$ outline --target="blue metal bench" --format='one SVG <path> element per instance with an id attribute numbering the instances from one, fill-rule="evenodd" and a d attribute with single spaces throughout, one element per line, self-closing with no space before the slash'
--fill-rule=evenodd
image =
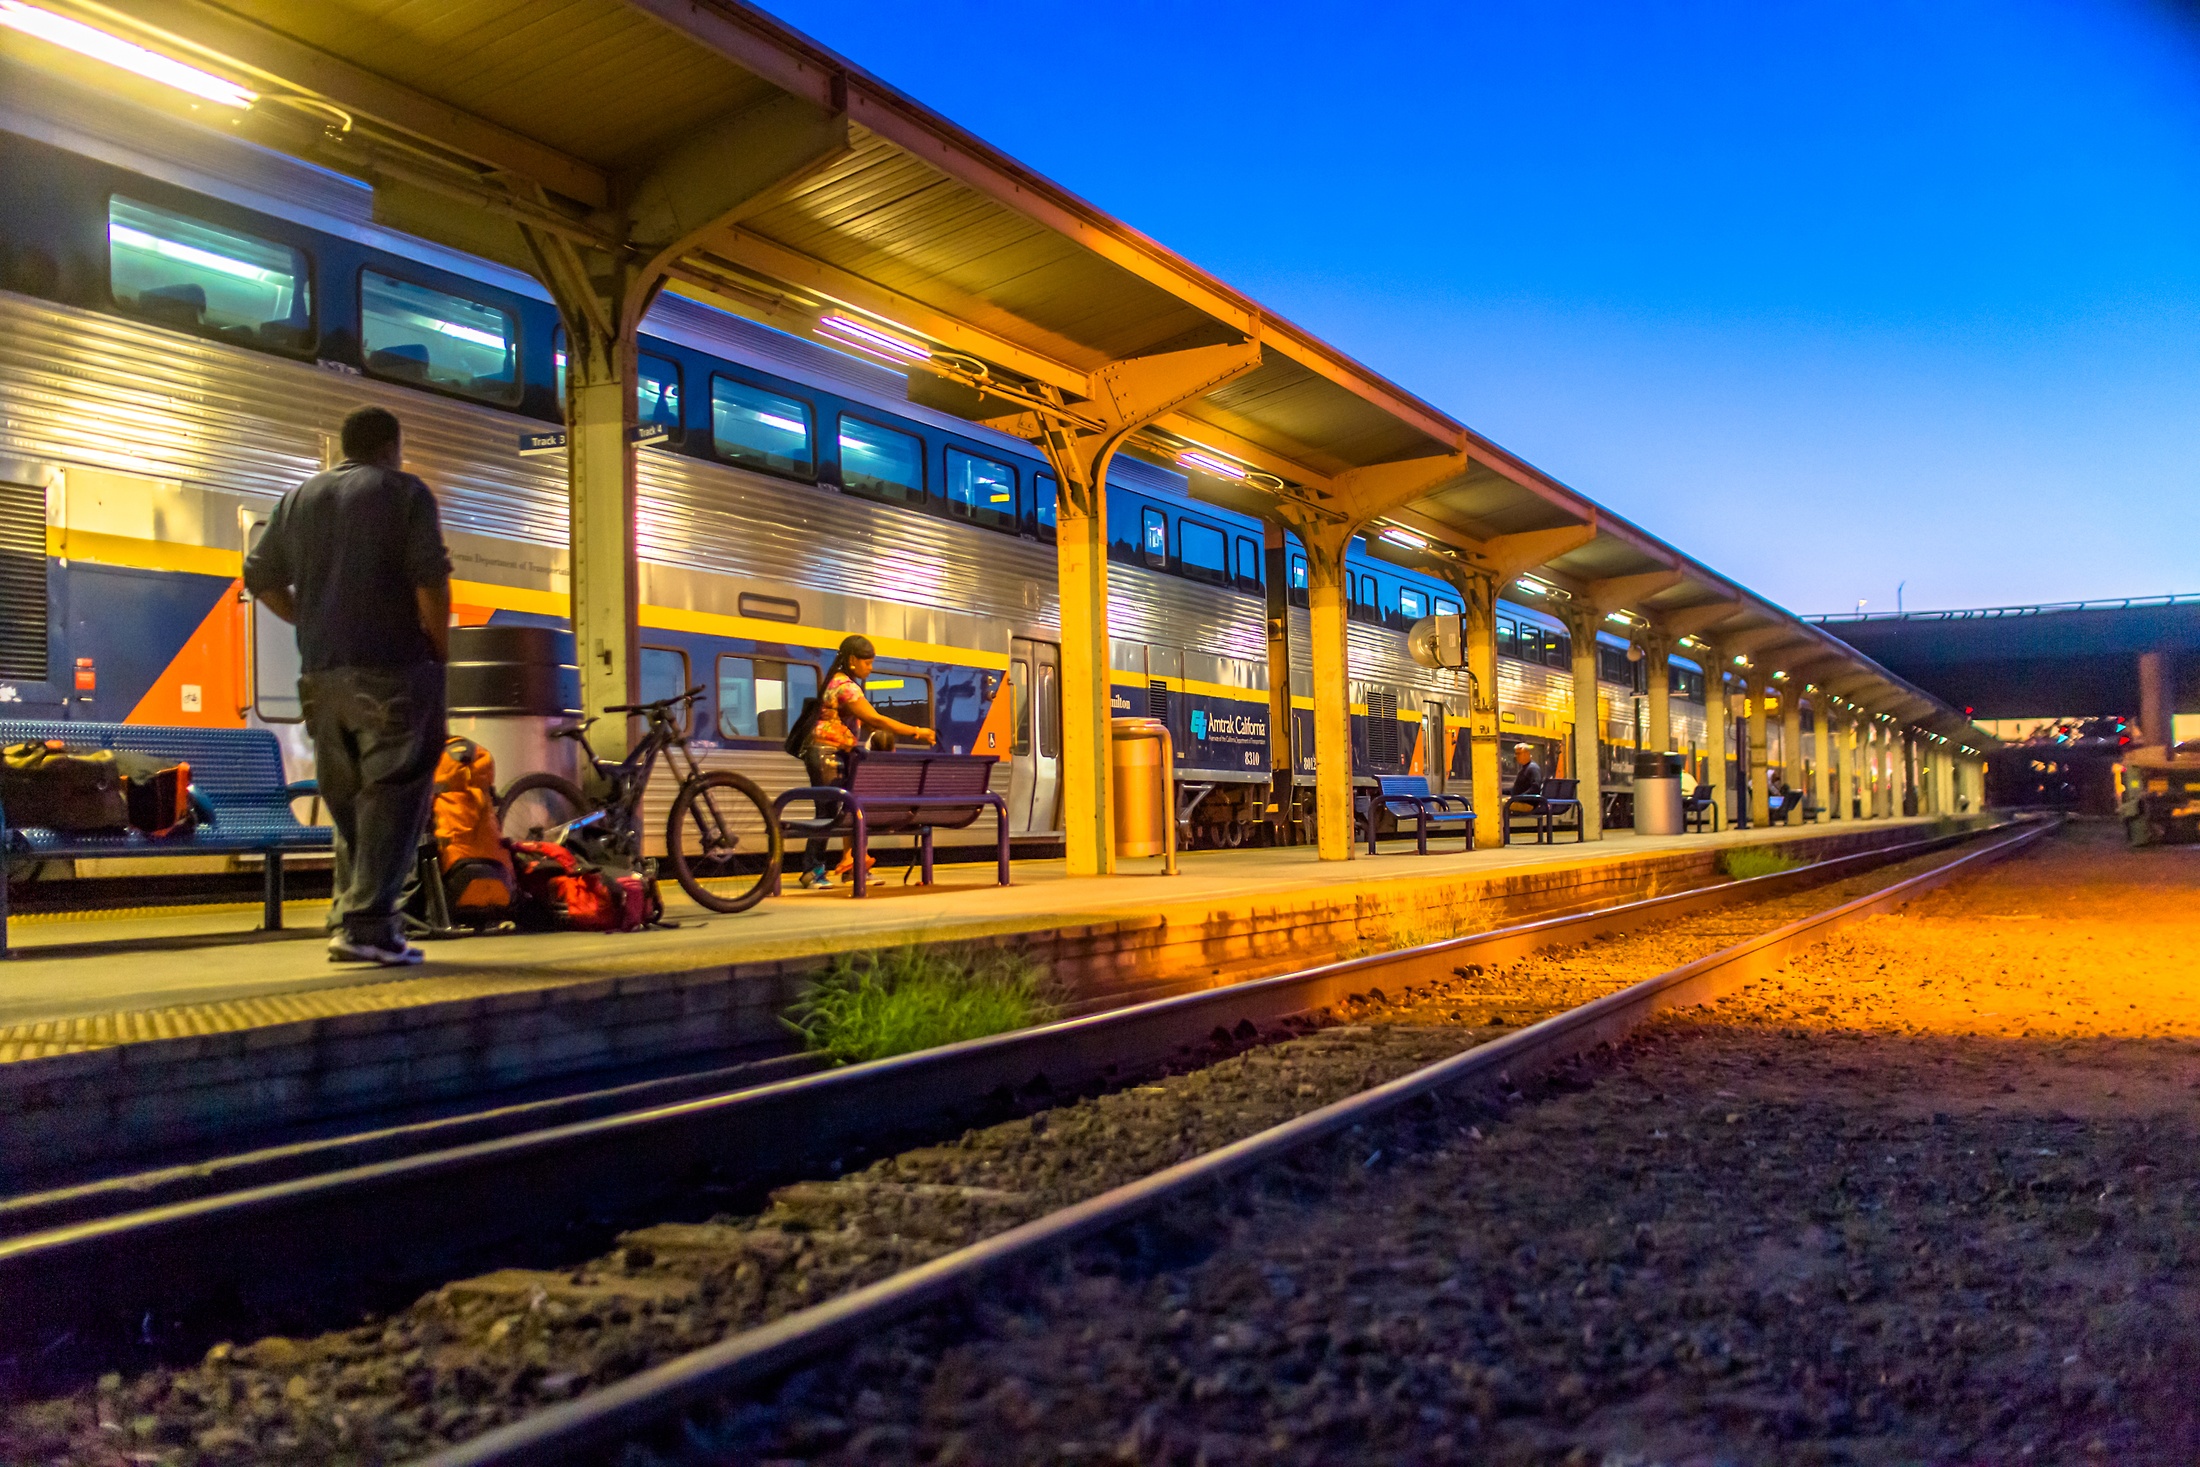
<path id="1" fill-rule="evenodd" d="M 1536 795 L 1508 796 L 1505 804 L 1504 823 L 1504 843 L 1509 844 L 1517 812 L 1532 816 L 1532 827 L 1537 843 L 1554 843 L 1557 831 L 1567 828 L 1575 829 L 1578 844 L 1585 836 L 1582 807 L 1578 795 L 1578 780 L 1547 778 Z M 1569 813 L 1571 817 L 1570 827 L 1563 822 Z"/>
<path id="2" fill-rule="evenodd" d="M 1787 826 L 1789 814 L 1799 814 L 1798 825 L 1808 818 L 1809 812 L 1806 807 L 1807 796 L 1805 792 L 1797 790 L 1787 790 L 1771 796 L 1768 800 L 1769 823 Z"/>
<path id="3" fill-rule="evenodd" d="M 0 749 L 24 742 L 59 740 L 73 748 L 131 751 L 189 763 L 196 824 L 188 830 L 157 838 L 135 829 L 91 834 L 9 826 L 0 808 L 0 846 L 9 860 L 256 854 L 264 857 L 264 929 L 282 928 L 283 856 L 294 852 L 317 853 L 332 850 L 333 830 L 301 823 L 291 811 L 291 799 L 317 792 L 314 781 L 286 783 L 278 741 L 265 729 L 216 729 L 0 718 Z M 7 952 L 6 882 L 0 879 L 0 955 Z"/>
<path id="4" fill-rule="evenodd" d="M 1721 811 L 1709 784 L 1699 783 L 1696 791 L 1684 799 L 1682 808 L 1685 827 L 1700 834 L 1707 821 L 1714 834 L 1720 827 Z"/>
<path id="5" fill-rule="evenodd" d="M 1430 831 L 1463 830 L 1467 849 L 1472 850 L 1475 815 L 1470 803 L 1463 796 L 1432 793 L 1424 776 L 1378 776 L 1378 789 L 1356 796 L 1356 821 L 1366 829 L 1369 855 L 1377 854 L 1378 814 L 1386 813 L 1398 820 L 1414 820 L 1418 854 L 1427 854 Z"/>
<path id="6" fill-rule="evenodd" d="M 995 756 L 906 751 L 883 753 L 857 749 L 845 756 L 842 785 L 792 788 L 775 798 L 772 814 L 788 840 L 847 834 L 853 859 L 853 894 L 859 899 L 868 895 L 868 841 L 873 834 L 916 833 L 919 837 L 923 881 L 929 885 L 934 875 L 934 830 L 968 828 L 989 807 L 996 815 L 998 884 L 1010 885 L 1010 847 L 1005 800 L 988 789 Z M 787 819 L 786 806 L 797 800 L 813 800 L 830 813 L 815 819 Z M 779 894 L 779 871 L 773 872 L 771 895 Z"/>

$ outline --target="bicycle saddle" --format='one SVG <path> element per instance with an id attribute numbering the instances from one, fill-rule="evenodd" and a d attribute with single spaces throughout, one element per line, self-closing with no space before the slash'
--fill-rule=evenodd
<path id="1" fill-rule="evenodd" d="M 556 738 L 579 740 L 584 738 L 587 731 L 598 718 L 590 717 L 579 722 L 552 730 L 549 737 Z"/>

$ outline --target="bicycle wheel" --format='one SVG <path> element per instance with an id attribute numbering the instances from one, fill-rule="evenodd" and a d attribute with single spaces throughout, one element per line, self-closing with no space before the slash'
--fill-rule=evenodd
<path id="1" fill-rule="evenodd" d="M 782 836 L 763 791 L 752 781 L 736 773 L 718 770 L 683 783 L 671 808 L 666 833 L 666 858 L 680 886 L 695 902 L 709 910 L 728 913 L 746 910 L 762 898 L 782 856 Z"/>
<path id="2" fill-rule="evenodd" d="M 517 779 L 500 797 L 497 808 L 500 830 L 506 839 L 514 841 L 538 841 L 544 839 L 547 832 L 580 817 L 589 810 L 585 797 L 575 784 L 559 775 L 538 771 Z"/>

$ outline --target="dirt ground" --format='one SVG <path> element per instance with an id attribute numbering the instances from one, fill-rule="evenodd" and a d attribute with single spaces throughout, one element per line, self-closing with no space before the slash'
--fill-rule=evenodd
<path id="1" fill-rule="evenodd" d="M 2075 828 L 2030 855 L 1872 921 L 1717 1007 L 1660 1019 L 1623 1048 L 1494 1113 L 1465 1110 L 1401 1121 L 988 1295 L 964 1313 L 912 1323 L 723 1420 L 689 1460 L 986 1463 L 1592 1463 L 1610 1467 L 1777 1463 L 2195 1463 L 2200 1450 L 2200 849 L 2126 850 L 2114 829 Z"/>

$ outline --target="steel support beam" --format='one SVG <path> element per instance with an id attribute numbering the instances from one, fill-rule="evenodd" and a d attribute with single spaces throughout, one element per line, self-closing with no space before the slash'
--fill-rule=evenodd
<path id="1" fill-rule="evenodd" d="M 1573 728 L 1572 743 L 1573 775 L 1577 779 L 1583 840 L 1602 840 L 1601 782 L 1602 778 L 1601 746 L 1603 729 L 1599 697 L 1596 631 L 1604 618 L 1594 605 L 1568 600 L 1556 608 L 1570 635 Z"/>

